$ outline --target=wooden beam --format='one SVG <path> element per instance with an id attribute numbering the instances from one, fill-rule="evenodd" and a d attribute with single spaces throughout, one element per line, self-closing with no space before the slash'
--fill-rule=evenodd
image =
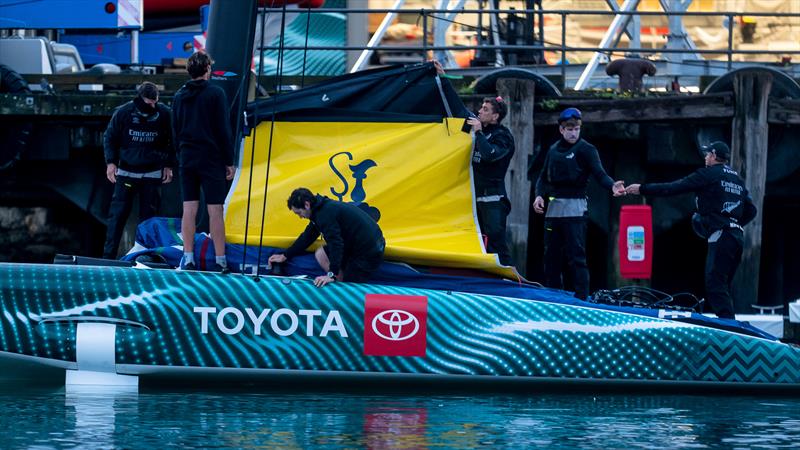
<path id="1" fill-rule="evenodd" d="M 800 125 L 800 99 L 779 99 L 772 98 L 769 100 L 768 119 L 769 124 L 785 124 Z"/>
<path id="2" fill-rule="evenodd" d="M 767 115 L 768 101 L 773 79 L 771 74 L 762 70 L 745 70 L 736 74 L 733 81 L 735 96 L 735 113 L 732 123 L 732 166 L 742 177 L 758 211 L 756 218 L 744 228 L 744 243 L 742 261 L 734 278 L 732 294 L 736 313 L 751 312 L 750 304 L 758 304 L 758 295 L 764 198 L 766 182 L 768 143 L 768 130 Z"/>
<path id="3" fill-rule="evenodd" d="M 34 86 L 39 85 L 43 78 L 57 91 L 76 90 L 79 84 L 103 84 L 107 90 L 118 89 L 133 90 L 144 81 L 153 82 L 166 92 L 174 92 L 190 79 L 189 75 L 181 68 L 179 73 L 148 74 L 140 73 L 96 74 L 88 73 L 66 74 L 21 74 L 27 83 Z M 326 76 L 282 76 L 281 85 L 301 85 L 308 86 L 331 78 Z M 275 75 L 261 75 L 258 82 L 268 90 L 274 90 L 276 79 Z"/>
<path id="4" fill-rule="evenodd" d="M 536 126 L 549 125 L 557 125 L 557 119 L 561 110 L 569 106 L 581 109 L 584 121 L 588 123 L 619 122 L 634 122 L 668 120 L 704 119 L 713 118 L 728 118 L 733 116 L 733 95 L 729 93 L 703 95 L 686 95 L 662 97 L 648 97 L 624 99 L 572 99 L 568 97 L 561 98 L 557 107 L 551 111 L 544 111 L 539 108 L 534 112 L 534 122 Z"/>
<path id="5" fill-rule="evenodd" d="M 531 80 L 509 79 L 500 79 L 497 84 L 498 94 L 508 101 L 509 111 L 504 123 L 510 130 L 515 139 L 515 152 L 506 175 L 506 184 L 512 208 L 507 220 L 507 234 L 512 260 L 519 273 L 525 277 L 527 270 L 528 226 L 531 187 L 530 182 L 527 178 L 528 156 L 532 153 L 534 142 L 534 128 L 533 123 L 530 119 L 533 115 L 535 82 Z"/>
<path id="6" fill-rule="evenodd" d="M 131 100 L 135 97 L 134 93 L 115 95 L 78 94 L 62 95 L 47 95 L 36 93 L 32 94 L 0 94 L 0 115 L 29 116 L 33 119 L 44 121 L 56 116 L 104 117 L 104 119 L 111 116 L 117 107 Z M 163 95 L 158 98 L 161 103 L 171 106 L 173 96 Z"/>
<path id="7" fill-rule="evenodd" d="M 67 90 L 77 90 L 77 86 L 81 84 L 102 84 L 108 89 L 120 89 L 135 90 L 138 85 L 145 81 L 149 81 L 168 91 L 175 91 L 191 78 L 185 71 L 180 74 L 156 74 L 134 73 L 102 74 L 85 73 L 67 74 L 26 74 L 22 76 L 29 85 L 36 86 L 43 80 L 52 85 L 56 91 Z"/>

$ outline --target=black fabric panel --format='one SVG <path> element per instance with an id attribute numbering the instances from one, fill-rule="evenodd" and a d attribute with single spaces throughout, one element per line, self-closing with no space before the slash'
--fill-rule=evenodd
<path id="1" fill-rule="evenodd" d="M 436 115 L 428 115 L 397 113 L 391 112 L 362 111 L 334 108 L 310 108 L 312 109 L 293 110 L 276 113 L 278 121 L 293 122 L 375 122 L 398 123 L 440 123 L 442 120 L 442 116 Z M 263 116 L 259 115 L 258 120 L 260 122 L 271 120 L 272 115 L 270 111 Z"/>
<path id="2" fill-rule="evenodd" d="M 447 115 L 436 81 L 436 71 L 432 63 L 405 66 L 393 66 L 363 71 L 336 77 L 306 88 L 250 103 L 247 107 L 248 122 L 252 127 L 264 120 L 271 120 L 274 113 L 278 120 L 286 120 L 290 117 L 297 117 L 302 113 L 321 121 L 324 116 L 322 110 L 330 113 L 330 121 L 351 117 L 350 121 L 364 121 L 354 117 L 370 116 L 371 121 L 400 121 L 403 114 L 408 122 L 437 122 Z M 468 111 L 447 79 L 442 79 L 442 88 L 454 117 L 468 117 Z M 387 120 L 378 119 L 377 113 L 388 113 Z M 430 116 L 438 117 L 431 121 Z M 412 116 L 429 116 L 416 118 Z"/>

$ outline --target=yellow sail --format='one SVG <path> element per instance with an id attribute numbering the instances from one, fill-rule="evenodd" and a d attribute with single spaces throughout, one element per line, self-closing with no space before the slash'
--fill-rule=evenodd
<path id="1" fill-rule="evenodd" d="M 292 190 L 301 186 L 336 200 L 366 204 L 380 211 L 379 224 L 386 239 L 386 259 L 430 266 L 482 269 L 514 277 L 515 271 L 499 265 L 496 254 L 486 254 L 476 221 L 471 175 L 471 137 L 460 130 L 463 119 L 446 119 L 439 123 L 316 122 L 275 122 L 263 121 L 245 139 L 236 180 L 226 203 L 226 230 L 228 243 L 258 245 L 263 235 L 262 245 L 285 248 L 289 246 L 308 223 L 290 212 L 286 201 Z M 270 178 L 266 188 L 266 215 L 262 231 L 262 217 L 267 170 Z M 270 153 L 270 130 L 273 134 Z"/>

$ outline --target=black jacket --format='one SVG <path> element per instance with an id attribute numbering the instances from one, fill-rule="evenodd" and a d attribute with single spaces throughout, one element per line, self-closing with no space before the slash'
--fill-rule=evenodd
<path id="1" fill-rule="evenodd" d="M 545 198 L 552 196 L 558 198 L 584 198 L 587 194 L 588 179 L 591 174 L 605 189 L 611 189 L 614 182 L 605 171 L 602 165 L 596 148 L 583 139 L 579 139 L 575 144 L 569 144 L 565 139 L 560 139 L 549 148 L 545 157 L 544 166 L 536 184 L 536 195 Z"/>
<path id="2" fill-rule="evenodd" d="M 702 168 L 683 178 L 669 183 L 649 183 L 640 185 L 640 193 L 644 195 L 670 195 L 695 192 L 697 211 L 702 218 L 703 224 L 710 232 L 734 226 L 743 226 L 752 221 L 756 215 L 757 211 L 741 178 L 736 171 L 723 163 Z"/>
<path id="3" fill-rule="evenodd" d="M 117 165 L 120 169 L 137 173 L 144 173 L 162 169 L 166 167 L 176 168 L 175 150 L 171 141 L 170 117 L 171 109 L 165 105 L 158 103 L 155 109 L 148 106 L 139 96 L 135 99 L 122 105 L 115 110 L 104 134 L 104 155 L 107 164 L 112 163 Z"/>
<path id="4" fill-rule="evenodd" d="M 507 195 L 504 181 L 506 173 L 515 150 L 514 138 L 509 129 L 499 124 L 490 124 L 475 134 L 475 145 L 472 159 L 473 173 L 476 193 L 476 197 L 491 195 Z"/>
<path id="5" fill-rule="evenodd" d="M 310 222 L 306 228 L 291 246 L 285 251 L 285 257 L 290 258 L 301 254 L 322 234 L 326 244 L 326 252 L 330 262 L 330 271 L 337 275 L 342 267 L 344 258 L 359 255 L 365 255 L 383 254 L 384 240 L 380 227 L 365 211 L 352 204 L 335 201 L 317 194 L 315 204 L 312 208 Z"/>
<path id="6" fill-rule="evenodd" d="M 232 138 L 228 108 L 225 92 L 219 87 L 211 84 L 206 80 L 193 80 L 186 83 L 176 94 L 173 100 L 173 124 L 174 138 L 180 157 L 181 167 L 220 166 L 234 166 L 234 144 Z"/>

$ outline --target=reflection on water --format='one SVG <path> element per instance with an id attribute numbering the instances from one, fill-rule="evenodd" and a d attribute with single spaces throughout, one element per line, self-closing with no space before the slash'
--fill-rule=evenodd
<path id="1" fill-rule="evenodd" d="M 439 447 L 462 448 L 494 447 L 599 448 L 733 448 L 737 447 L 796 448 L 800 439 L 800 398 L 732 396 L 572 395 L 514 394 L 492 395 L 380 395 L 359 393 L 297 392 L 290 393 L 233 391 L 218 392 L 143 390 L 139 392 L 22 388 L 0 384 L 0 448 L 59 448 L 270 447 L 293 448 L 422 448 Z"/>
<path id="2" fill-rule="evenodd" d="M 118 425 L 116 419 L 119 414 L 120 417 L 131 416 L 130 411 L 138 408 L 138 394 L 135 388 L 131 389 L 116 387 L 105 388 L 96 386 L 70 386 L 65 389 L 63 393 L 65 407 L 64 412 L 65 424 L 73 425 L 74 435 L 87 437 L 91 446 L 95 443 L 112 443 Z M 124 419 L 119 425 L 124 427 Z"/>

